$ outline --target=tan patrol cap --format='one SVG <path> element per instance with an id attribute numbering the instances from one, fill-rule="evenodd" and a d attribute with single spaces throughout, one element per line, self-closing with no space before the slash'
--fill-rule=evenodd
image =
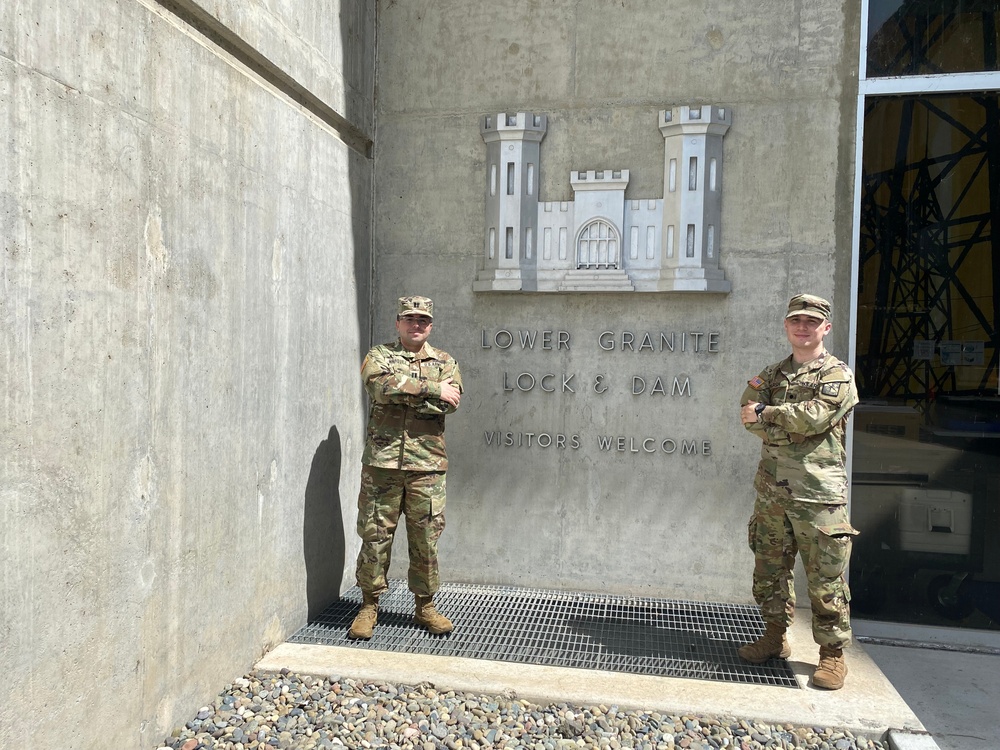
<path id="1" fill-rule="evenodd" d="M 796 315 L 805 315 L 826 320 L 830 320 L 831 314 L 831 304 L 826 300 L 817 296 L 806 294 L 800 294 L 791 298 L 789 302 L 786 318 Z"/>
<path id="2" fill-rule="evenodd" d="M 421 315 L 433 319 L 433 304 L 432 300 L 426 297 L 418 296 L 406 296 L 398 298 L 398 310 L 397 317 L 401 317 L 407 315 Z"/>

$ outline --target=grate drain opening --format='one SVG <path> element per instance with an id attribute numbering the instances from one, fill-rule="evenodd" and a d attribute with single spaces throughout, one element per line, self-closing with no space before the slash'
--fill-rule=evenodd
<path id="1" fill-rule="evenodd" d="M 799 688 L 793 671 L 786 661 L 775 659 L 760 665 L 747 664 L 737 655 L 736 647 L 759 636 L 765 627 L 755 606 L 619 596 L 469 584 L 443 584 L 434 601 L 453 622 L 456 629 L 449 635 L 433 636 L 412 622 L 413 599 L 404 581 L 392 580 L 388 592 L 380 598 L 379 624 L 371 641 L 351 641 L 346 633 L 363 598 L 356 586 L 290 638 L 290 642 L 394 652 L 446 656 L 649 675 Z"/>

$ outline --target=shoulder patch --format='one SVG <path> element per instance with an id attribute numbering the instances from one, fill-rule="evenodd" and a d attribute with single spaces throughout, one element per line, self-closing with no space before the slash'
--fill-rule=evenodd
<path id="1" fill-rule="evenodd" d="M 838 396 L 842 383 L 838 382 L 828 382 L 821 385 L 821 391 L 822 395 L 833 397 Z"/>
<path id="2" fill-rule="evenodd" d="M 850 368 L 842 362 L 836 360 L 833 364 L 822 369 L 820 378 L 824 381 L 837 380 L 842 381 L 849 380 L 852 374 Z"/>
<path id="3" fill-rule="evenodd" d="M 765 383 L 759 376 L 755 376 L 755 377 L 748 381 L 748 386 L 754 390 L 758 390 L 763 387 Z"/>

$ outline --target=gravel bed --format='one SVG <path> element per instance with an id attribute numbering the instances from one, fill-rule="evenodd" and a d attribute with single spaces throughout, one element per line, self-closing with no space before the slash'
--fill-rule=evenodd
<path id="1" fill-rule="evenodd" d="M 886 750 L 882 742 L 829 728 L 762 724 L 731 718 L 662 715 L 656 712 L 619 710 L 616 706 L 534 705 L 511 694 L 492 696 L 440 691 L 428 683 L 410 686 L 366 682 L 334 676 L 324 679 L 283 671 L 279 673 L 253 672 L 237 680 L 182 728 L 175 729 L 156 750 L 270 750 L 274 748 L 301 750 L 377 748 L 425 750 L 481 750 L 499 748 L 527 748 L 531 750 L 567 750 L 578 748 L 633 748 L 639 750 L 801 748 L 820 750 Z"/>

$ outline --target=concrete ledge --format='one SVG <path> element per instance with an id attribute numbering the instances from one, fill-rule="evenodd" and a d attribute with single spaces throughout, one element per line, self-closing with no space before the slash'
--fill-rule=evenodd
<path id="1" fill-rule="evenodd" d="M 819 655 L 807 623 L 797 623 L 788 634 L 794 655 L 790 662 L 799 682 L 799 689 L 670 678 L 436 656 L 383 652 L 348 648 L 285 643 L 269 653 L 255 665 L 262 670 L 277 671 L 283 668 L 299 673 L 325 677 L 333 675 L 371 681 L 413 685 L 427 681 L 441 689 L 492 695 L 510 690 L 520 698 L 539 704 L 616 705 L 622 708 L 653 710 L 669 714 L 747 718 L 774 724 L 835 727 L 880 740 L 891 729 L 920 733 L 925 728 L 862 647 L 855 645 L 848 652 L 849 675 L 844 689 L 837 691 L 816 690 L 808 684 Z"/>
<path id="2" fill-rule="evenodd" d="M 890 730 L 887 737 L 889 746 L 892 750 L 940 750 L 940 748 L 931 736 L 927 734 L 920 734 L 897 730 Z"/>

